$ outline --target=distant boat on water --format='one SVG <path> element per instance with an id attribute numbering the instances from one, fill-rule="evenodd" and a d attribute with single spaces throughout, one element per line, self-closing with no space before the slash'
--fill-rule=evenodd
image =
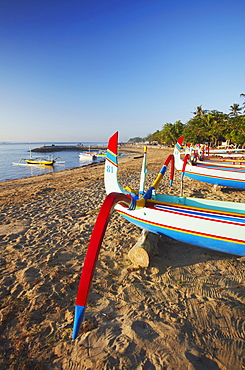
<path id="1" fill-rule="evenodd" d="M 63 164 L 65 163 L 63 160 L 62 162 L 60 157 L 58 157 L 54 159 L 52 155 L 46 156 L 38 156 L 32 157 L 31 149 L 30 151 L 30 157 L 28 158 L 22 158 L 18 161 L 20 162 L 13 162 L 13 165 L 26 165 L 45 166 L 53 166 L 56 164 Z"/>
<path id="2" fill-rule="evenodd" d="M 79 160 L 90 160 L 92 161 L 96 159 L 96 155 L 92 154 L 94 153 L 86 152 L 81 152 L 79 155 Z"/>
<path id="3" fill-rule="evenodd" d="M 82 160 L 92 160 L 90 161 L 96 160 L 97 157 L 104 157 L 106 156 L 106 152 L 102 151 L 93 151 L 93 153 L 90 149 L 90 144 L 89 147 L 89 151 L 85 151 L 80 153 L 79 155 L 79 159 Z"/>

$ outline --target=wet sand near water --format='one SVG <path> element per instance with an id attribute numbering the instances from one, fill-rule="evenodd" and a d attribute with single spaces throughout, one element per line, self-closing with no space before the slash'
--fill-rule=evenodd
<path id="1" fill-rule="evenodd" d="M 0 304 L 0 326 L 1 334 L 0 369 L 101 369 L 173 370 L 180 369 L 221 369 L 232 370 L 245 368 L 245 258 L 207 250 L 161 237 L 159 243 L 159 254 L 153 258 L 149 267 L 144 269 L 133 266 L 127 255 L 130 248 L 134 245 L 142 231 L 114 213 L 108 226 L 97 265 L 80 334 L 75 341 L 71 339 L 75 300 L 81 269 L 94 223 L 105 196 L 103 177 L 104 164 L 95 165 L 29 178 L 0 182 Z M 245 191 L 231 188 L 225 188 L 214 191 L 213 186 L 184 178 L 184 195 L 212 199 L 245 202 Z M 119 159 L 119 181 L 123 187 L 128 185 L 138 190 L 142 159 L 142 148 L 127 148 L 128 155 Z M 168 154 L 173 153 L 170 149 L 148 148 L 148 171 L 146 189 L 151 185 Z M 159 186 L 159 192 L 179 196 L 179 176 L 177 173 L 172 189 L 168 185 L 167 173 Z"/>

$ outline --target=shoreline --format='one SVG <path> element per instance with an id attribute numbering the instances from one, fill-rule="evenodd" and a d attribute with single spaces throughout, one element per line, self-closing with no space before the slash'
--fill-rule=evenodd
<path id="1" fill-rule="evenodd" d="M 104 162 L 32 177 L 0 182 L 0 192 L 1 221 L 0 228 L 0 291 L 1 303 L 0 310 L 1 346 L 0 363 L 3 368 L 13 369 L 17 368 L 30 369 L 103 369 L 122 370 L 126 368 L 139 369 L 213 369 L 232 370 L 243 366 L 245 328 L 243 324 L 245 316 L 245 257 L 238 257 L 196 247 L 161 237 L 159 243 L 159 255 L 154 256 L 148 269 L 135 268 L 127 258 L 127 253 L 140 237 L 141 230 L 129 223 L 114 212 L 111 217 L 102 246 L 80 335 L 75 341 L 71 340 L 74 306 L 81 269 L 95 220 L 105 196 L 103 177 L 104 173 Z M 212 186 L 185 178 L 183 195 L 222 200 L 244 201 L 245 192 L 238 189 L 222 189 L 215 192 Z M 122 187 L 129 185 L 138 190 L 142 158 L 138 158 L 143 151 L 129 149 L 129 156 L 119 157 L 119 180 Z M 156 177 L 166 157 L 173 150 L 153 148 L 148 150 L 148 170 L 146 189 Z M 177 174 L 172 189 L 168 185 L 168 177 L 163 178 L 158 192 L 180 195 Z"/>

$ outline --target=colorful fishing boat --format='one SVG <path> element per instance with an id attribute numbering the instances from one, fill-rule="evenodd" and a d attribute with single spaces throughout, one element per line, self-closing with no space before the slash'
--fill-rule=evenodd
<path id="1" fill-rule="evenodd" d="M 162 167 L 156 179 L 148 190 L 144 191 L 144 181 L 146 172 L 146 153 L 144 153 L 139 193 L 123 189 L 118 182 L 118 164 L 117 157 L 118 133 L 115 133 L 109 140 L 104 173 L 105 185 L 107 196 L 101 208 L 92 234 L 81 275 L 75 307 L 75 315 L 72 339 L 76 339 L 83 318 L 90 286 L 103 237 L 108 223 L 111 212 L 115 209 L 124 218 L 135 225 L 150 232 L 166 236 L 179 241 L 210 249 L 241 256 L 245 256 L 245 204 L 183 197 L 157 194 L 156 190 L 167 169 L 168 164 L 172 163 L 171 174 L 171 182 L 173 174 L 173 155 L 169 156 Z"/>
<path id="2" fill-rule="evenodd" d="M 48 166 L 53 166 L 55 162 L 55 160 L 49 160 L 42 158 L 34 158 L 32 159 L 25 159 L 26 163 L 29 164 L 35 165 Z"/>
<path id="3" fill-rule="evenodd" d="M 207 158 L 206 157 L 198 159 L 194 162 L 196 166 L 210 168 L 218 169 L 222 169 L 239 170 L 245 170 L 245 163 L 241 162 L 232 162 L 224 160 L 220 160 L 216 161 L 209 157 Z"/>
<path id="4" fill-rule="evenodd" d="M 106 157 L 106 152 L 104 151 L 98 151 L 90 152 L 91 151 L 85 153 L 96 155 L 94 156 L 98 157 Z"/>
<path id="5" fill-rule="evenodd" d="M 220 156 L 225 157 L 236 157 L 245 156 L 245 150 L 243 149 L 233 149 L 229 148 L 225 149 L 211 149 L 207 148 L 206 150 L 205 148 L 205 153 L 208 154 Z"/>
<path id="6" fill-rule="evenodd" d="M 210 166 L 198 163 L 194 161 L 190 161 L 190 155 L 187 153 L 183 159 L 181 158 L 180 154 L 182 150 L 182 145 L 184 138 L 182 135 L 175 146 L 174 153 L 175 169 L 184 175 L 196 180 L 217 185 L 239 188 L 244 189 L 245 187 L 245 168 L 233 167 L 231 166 L 226 168 L 221 166 Z"/>
<path id="7" fill-rule="evenodd" d="M 32 157 L 31 152 L 30 153 L 30 158 L 23 158 L 18 161 L 20 162 L 13 162 L 14 165 L 25 165 L 44 166 L 53 166 L 56 164 L 64 164 L 65 162 L 60 160 L 62 159 L 59 157 L 58 157 L 54 159 L 52 155 L 48 156 L 40 156 Z"/>
<path id="8" fill-rule="evenodd" d="M 88 152 L 81 152 L 79 155 L 79 160 L 86 161 L 84 160 L 88 161 L 88 160 L 92 161 L 96 159 L 96 155 L 92 153 Z"/>
<path id="9" fill-rule="evenodd" d="M 201 161 L 205 161 L 215 163 L 223 163 L 229 165 L 229 164 L 233 166 L 234 165 L 245 165 L 245 161 L 244 157 L 242 158 L 227 158 L 212 156 L 205 156 L 203 157 L 199 157 L 200 162 Z"/>

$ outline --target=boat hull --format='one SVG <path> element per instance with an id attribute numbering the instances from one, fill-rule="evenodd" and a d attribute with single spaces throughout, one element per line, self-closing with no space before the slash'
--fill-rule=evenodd
<path id="1" fill-rule="evenodd" d="M 240 228 L 245 226 L 245 218 L 239 220 L 236 225 L 232 225 L 228 222 L 221 221 L 218 223 L 216 219 L 202 217 L 204 218 L 198 222 L 190 222 L 192 221 L 189 216 L 182 212 L 176 215 L 176 209 L 172 208 L 172 211 L 162 210 L 157 210 L 145 208 L 142 210 L 129 211 L 121 206 L 117 206 L 116 209 L 119 213 L 122 216 L 130 222 L 139 227 L 155 234 L 166 236 L 179 241 L 205 248 L 232 254 L 244 256 L 245 252 L 245 242 L 244 238 L 236 238 L 240 233 Z M 190 213 L 191 208 L 188 209 Z"/>
<path id="2" fill-rule="evenodd" d="M 52 166 L 54 165 L 54 161 L 40 161 L 30 160 L 26 160 L 26 163 L 29 164 L 41 166 Z"/>
<path id="3" fill-rule="evenodd" d="M 90 160 L 92 161 L 96 159 L 96 156 L 94 154 L 84 153 L 80 153 L 79 155 L 79 159 L 82 160 Z"/>
<path id="4" fill-rule="evenodd" d="M 184 197 L 156 194 L 149 200 L 145 199 L 145 205 L 137 209 L 131 210 L 124 206 L 118 204 L 115 208 L 119 214 L 133 224 L 156 234 L 163 235 L 183 242 L 210 249 L 241 256 L 245 256 L 245 204 Z M 118 167 L 116 147 L 112 140 L 109 144 L 106 160 L 105 169 L 105 185 L 107 194 L 114 191 L 132 195 L 120 187 L 117 178 Z"/>

